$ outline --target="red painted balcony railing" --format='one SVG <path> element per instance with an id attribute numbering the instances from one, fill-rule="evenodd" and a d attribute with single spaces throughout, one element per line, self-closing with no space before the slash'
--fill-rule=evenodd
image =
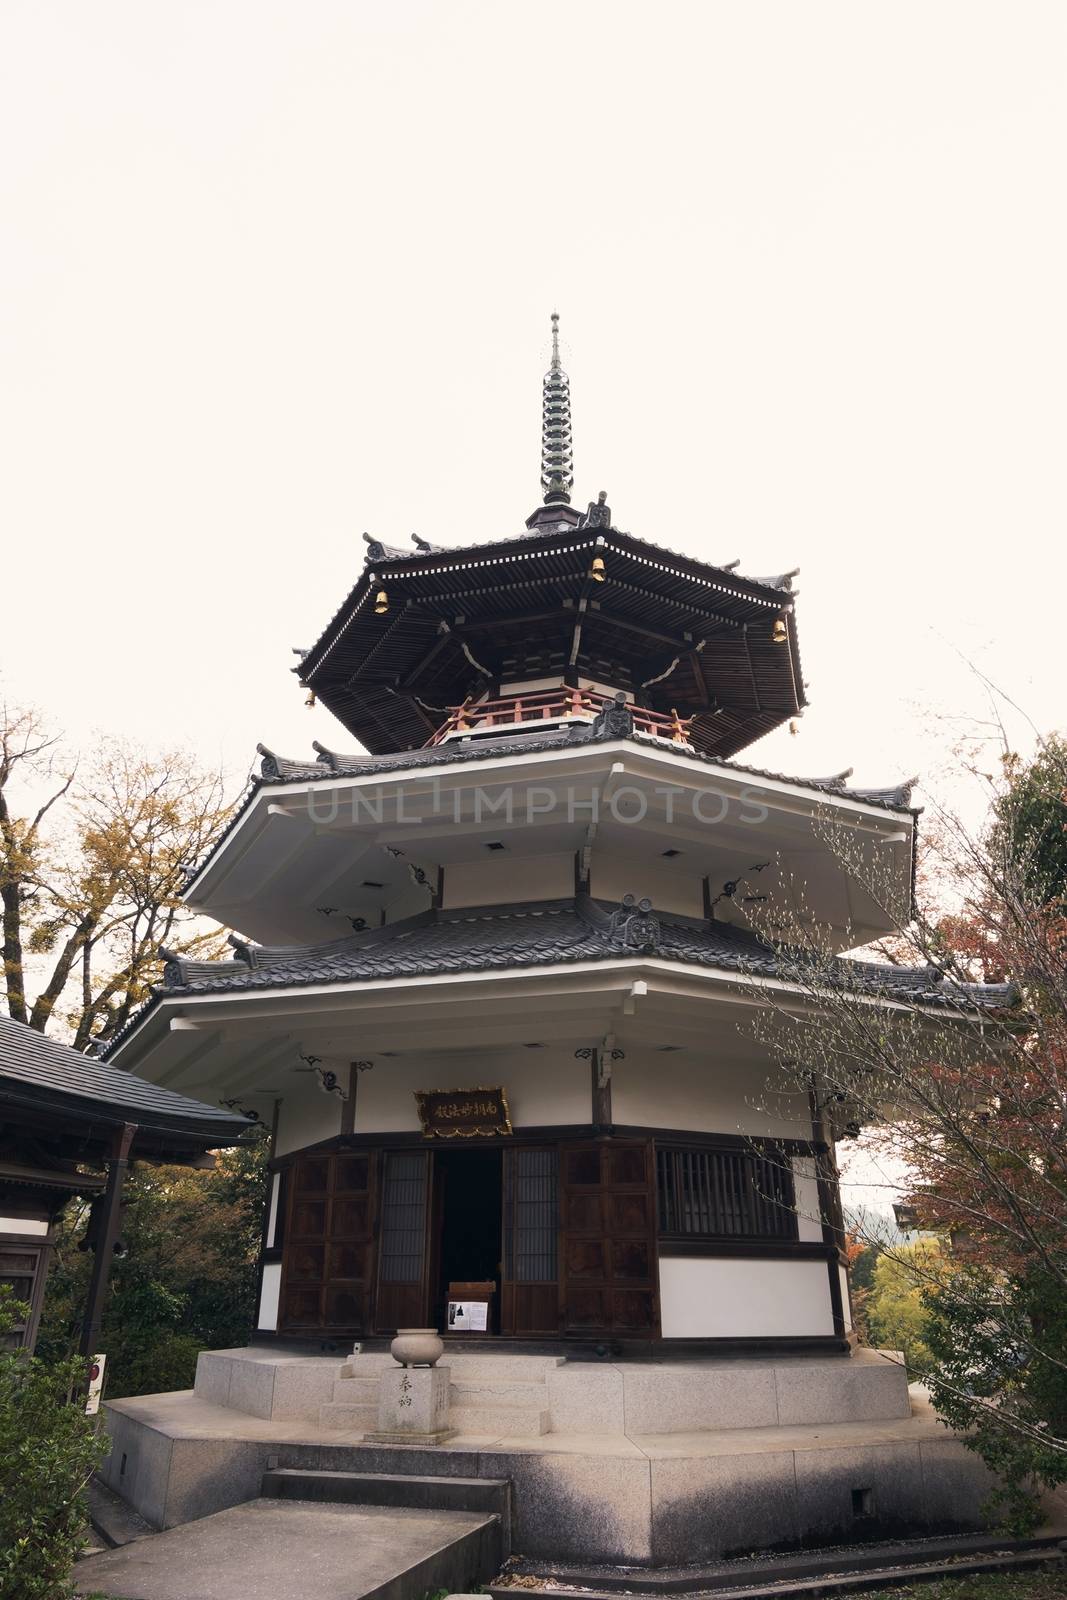
<path id="1" fill-rule="evenodd" d="M 592 690 L 560 686 L 477 703 L 469 702 L 451 709 L 447 719 L 427 743 L 427 747 L 435 746 L 452 736 L 485 732 L 526 724 L 575 720 L 590 721 L 605 707 L 613 704 L 612 697 Z M 635 730 L 676 744 L 687 744 L 691 718 L 680 718 L 676 711 L 666 714 L 628 704 L 627 708 L 633 717 Z"/>

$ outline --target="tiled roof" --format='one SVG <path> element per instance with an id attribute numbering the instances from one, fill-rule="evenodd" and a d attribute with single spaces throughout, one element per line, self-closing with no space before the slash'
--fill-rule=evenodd
<path id="1" fill-rule="evenodd" d="M 174 960 L 166 965 L 164 993 L 170 996 L 246 991 L 519 968 L 612 959 L 638 954 L 742 974 L 790 981 L 799 958 L 785 958 L 752 933 L 728 925 L 652 912 L 647 903 L 613 908 L 581 894 L 572 899 L 453 910 L 430 910 L 396 923 L 317 946 L 275 948 L 241 944 L 233 960 L 211 963 Z M 1004 1007 L 1014 1004 L 1017 994 L 1012 985 L 956 985 L 932 967 L 911 968 L 839 959 L 832 964 L 841 986 L 933 1006 Z"/>
<path id="2" fill-rule="evenodd" d="M 507 758 L 528 753 L 550 751 L 620 738 L 609 724 L 574 722 L 563 728 L 509 735 L 498 738 L 482 737 L 448 741 L 434 747 L 376 756 L 361 753 L 341 754 L 314 743 L 317 756 L 314 761 L 293 760 L 279 755 L 262 745 L 257 748 L 262 758 L 260 781 L 266 783 L 326 781 L 336 777 L 353 777 L 492 758 Z M 738 775 L 763 778 L 894 810 L 910 811 L 913 780 L 882 788 L 848 788 L 843 781 L 848 773 L 829 778 L 801 778 L 712 757 L 694 749 L 684 750 L 648 735 L 635 731 L 623 736 L 630 743 L 688 758 Z"/>
<path id="3" fill-rule="evenodd" d="M 262 744 L 256 747 L 261 759 L 260 773 L 251 775 L 249 786 L 221 835 L 201 862 L 190 873 L 186 883 L 192 883 L 204 871 L 264 786 L 301 782 L 327 782 L 337 778 L 361 777 L 489 759 L 506 759 L 527 754 L 569 749 L 621 737 L 603 718 L 591 723 L 575 723 L 547 730 L 505 736 L 450 740 L 435 747 L 378 755 L 363 753 L 340 754 L 314 742 L 315 760 L 287 759 Z M 884 788 L 848 788 L 843 781 L 849 773 L 830 778 L 806 779 L 716 759 L 691 749 L 684 752 L 633 730 L 625 738 L 635 745 L 671 753 L 742 776 L 762 778 L 895 811 L 914 812 L 910 802 L 915 779 Z"/>
<path id="4" fill-rule="evenodd" d="M 363 540 L 366 546 L 365 567 L 386 562 L 391 565 L 409 561 L 415 563 L 428 554 L 450 557 L 476 555 L 488 549 L 494 551 L 513 542 L 518 549 L 529 541 L 544 536 L 546 530 L 540 528 L 532 532 L 528 529 L 514 535 L 471 544 L 447 545 L 421 540 L 414 549 L 391 545 L 364 533 Z M 612 526 L 592 531 L 618 535 L 638 547 L 650 549 L 674 559 L 731 575 L 743 583 L 792 595 L 792 581 L 801 569 L 795 568 L 780 574 L 753 576 L 740 573 L 738 561 L 722 565 L 707 562 L 686 552 Z M 576 525 L 550 530 L 568 538 L 578 531 L 589 532 L 586 524 L 580 520 Z M 343 605 L 331 621 L 337 621 L 345 610 Z M 313 654 L 311 649 L 303 653 L 305 658 Z M 348 598 L 356 592 L 354 587 Z"/>
<path id="5" fill-rule="evenodd" d="M 231 1143 L 248 1128 L 248 1120 L 194 1099 L 163 1089 L 75 1050 L 19 1022 L 0 1015 L 0 1101 L 7 1097 L 54 1105 L 107 1122 L 127 1121 L 181 1135 L 212 1139 L 217 1144 Z"/>

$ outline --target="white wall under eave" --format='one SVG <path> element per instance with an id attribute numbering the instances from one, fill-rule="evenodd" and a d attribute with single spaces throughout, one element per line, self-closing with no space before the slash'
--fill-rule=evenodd
<path id="1" fill-rule="evenodd" d="M 572 1050 L 535 1049 L 496 1053 L 490 1062 L 475 1056 L 465 1059 L 430 1057 L 378 1057 L 372 1070 L 359 1074 L 355 1118 L 355 1133 L 416 1132 L 420 1128 L 414 1091 L 502 1085 L 507 1098 L 514 1127 L 588 1124 L 591 1116 L 590 1063 L 576 1060 Z"/>
<path id="2" fill-rule="evenodd" d="M 259 1311 L 257 1319 L 257 1330 L 272 1331 L 277 1330 L 279 1306 L 281 1274 L 281 1262 L 266 1263 L 263 1269 Z"/>
<path id="3" fill-rule="evenodd" d="M 839 1266 L 843 1317 L 846 1331 L 850 1331 L 853 1326 L 852 1322 L 849 1291 L 849 1282 L 847 1270 L 844 1266 Z"/>
<path id="4" fill-rule="evenodd" d="M 823 1227 L 820 1211 L 818 1185 L 815 1172 L 815 1163 L 813 1157 L 794 1157 L 792 1161 L 795 1202 L 797 1219 L 798 1239 L 803 1242 L 821 1242 L 823 1238 Z"/>
<path id="5" fill-rule="evenodd" d="M 267 1228 L 265 1238 L 265 1244 L 267 1248 L 274 1248 L 277 1235 L 277 1215 L 280 1192 L 280 1176 L 277 1172 L 272 1175 L 271 1181 Z"/>
<path id="6" fill-rule="evenodd" d="M 827 1267 L 824 1261 L 809 1261 L 698 1257 L 663 1257 L 659 1263 L 662 1337 L 667 1338 L 810 1337 L 834 1333 Z"/>
<path id="7" fill-rule="evenodd" d="M 761 1067 L 757 1062 L 722 1059 L 715 1046 L 714 1035 L 709 1032 L 710 1046 L 705 1052 L 687 1049 L 676 1052 L 631 1049 L 612 1068 L 613 1119 L 619 1125 L 671 1128 L 696 1132 L 811 1139 L 811 1121 L 805 1097 L 780 1094 L 768 1087 L 767 1076 L 774 1069 Z"/>
<path id="8" fill-rule="evenodd" d="M 0 1216 L 0 1233 L 11 1235 L 23 1235 L 29 1238 L 43 1238 L 48 1234 L 50 1225 L 48 1218 L 44 1217 L 37 1218 Z"/>
<path id="9" fill-rule="evenodd" d="M 443 909 L 448 909 L 567 898 L 574 894 L 575 868 L 573 853 L 557 853 L 540 856 L 517 856 L 506 851 L 487 854 L 483 859 L 467 862 L 448 863 L 444 868 Z"/>
<path id="10" fill-rule="evenodd" d="M 634 829 L 634 851 L 623 856 L 594 848 L 591 856 L 590 893 L 594 898 L 619 903 L 626 893 L 650 897 L 656 911 L 703 917 L 703 883 L 686 857 L 680 857 L 678 865 L 642 852 L 639 831 Z M 617 801 L 620 815 L 627 814 L 626 795 Z M 645 842 L 644 852 L 650 848 Z"/>
<path id="11" fill-rule="evenodd" d="M 293 1085 L 281 1099 L 275 1148 L 275 1155 L 280 1156 L 336 1136 L 341 1132 L 342 1100 L 336 1095 L 327 1093 L 320 1089 L 317 1076 L 310 1072 L 293 1076 Z"/>

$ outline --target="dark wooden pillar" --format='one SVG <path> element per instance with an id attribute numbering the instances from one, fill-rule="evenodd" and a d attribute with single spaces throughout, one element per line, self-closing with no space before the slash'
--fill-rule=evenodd
<path id="1" fill-rule="evenodd" d="M 610 1130 L 613 1120 L 611 1073 L 611 1052 L 595 1049 L 592 1055 L 591 1066 L 592 1120 L 595 1127 L 601 1130 Z"/>
<path id="2" fill-rule="evenodd" d="M 622 1057 L 623 1052 L 609 1048 L 605 1049 L 583 1047 L 574 1052 L 577 1059 L 588 1060 L 590 1064 L 591 1122 L 597 1134 L 610 1133 L 613 1121 L 611 1086 L 611 1061 Z"/>
<path id="3" fill-rule="evenodd" d="M 79 1348 L 82 1355 L 88 1357 L 96 1354 L 114 1249 L 118 1236 L 122 1191 L 129 1162 L 129 1151 L 137 1129 L 137 1124 L 126 1123 L 116 1132 L 112 1155 L 108 1162 L 107 1181 L 103 1197 L 102 1219 L 97 1240 Z"/>
<path id="4" fill-rule="evenodd" d="M 841 1285 L 840 1266 L 845 1262 L 845 1233 L 838 1178 L 834 1157 L 831 1131 L 825 1121 L 816 1086 L 812 1084 L 809 1091 L 818 1195 L 824 1242 L 835 1249 L 828 1262 L 829 1294 L 835 1336 L 844 1338 L 847 1334 Z"/>

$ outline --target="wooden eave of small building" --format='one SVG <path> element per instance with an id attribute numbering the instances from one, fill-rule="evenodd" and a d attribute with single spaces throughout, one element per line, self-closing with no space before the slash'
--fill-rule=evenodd
<path id="1" fill-rule="evenodd" d="M 173 1093 L 70 1048 L 8 1018 L 0 1017 L 0 1138 L 16 1128 L 46 1142 L 51 1153 L 65 1161 L 90 1163 L 108 1157 L 117 1129 L 136 1126 L 130 1158 L 181 1163 L 196 1159 L 208 1150 L 233 1145 L 248 1136 L 249 1121 L 211 1105 Z M 71 1175 L 61 1167 L 55 1169 L 61 1188 Z M 48 1167 L 34 1163 L 41 1182 L 47 1181 Z M 95 1186 L 95 1179 L 80 1189 L 86 1193 Z"/>

